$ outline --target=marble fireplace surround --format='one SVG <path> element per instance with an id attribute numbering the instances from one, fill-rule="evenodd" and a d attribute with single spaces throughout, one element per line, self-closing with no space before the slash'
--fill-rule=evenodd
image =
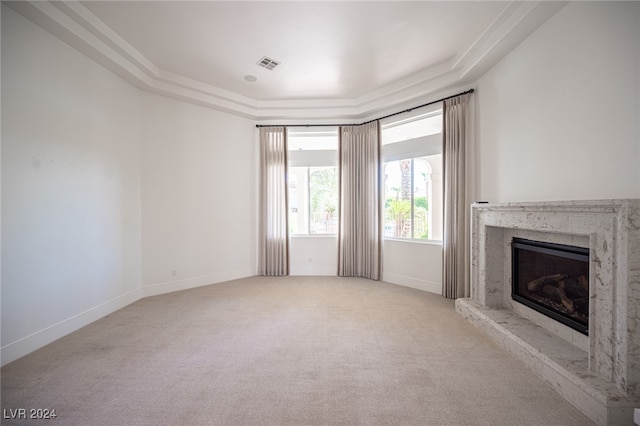
<path id="1" fill-rule="evenodd" d="M 640 199 L 614 200 L 489 204 L 472 204 L 471 298 L 456 300 L 456 311 L 486 333 L 540 376 L 562 396 L 598 425 L 633 425 L 633 409 L 640 406 Z M 590 253 L 590 272 L 589 335 L 585 336 L 511 299 L 511 240 L 514 236 L 548 242 L 587 247 Z"/>

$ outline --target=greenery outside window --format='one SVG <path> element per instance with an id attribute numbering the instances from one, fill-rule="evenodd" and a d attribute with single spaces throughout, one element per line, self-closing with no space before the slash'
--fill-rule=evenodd
<path id="1" fill-rule="evenodd" d="M 382 124 L 383 189 L 384 193 L 383 201 L 384 225 L 383 234 L 385 238 L 421 240 L 442 240 L 442 139 L 441 135 L 442 119 L 442 109 L 433 109 L 408 116 L 400 117 Z"/>
<path id="2" fill-rule="evenodd" d="M 384 236 L 398 238 L 429 239 L 429 204 L 431 180 L 431 167 L 425 157 L 412 158 L 388 162 L 384 166 L 385 174 Z"/>
<path id="3" fill-rule="evenodd" d="M 289 218 L 289 231 L 293 234 L 336 234 L 338 221 L 337 216 L 337 167 L 289 167 L 289 203 L 290 207 Z"/>

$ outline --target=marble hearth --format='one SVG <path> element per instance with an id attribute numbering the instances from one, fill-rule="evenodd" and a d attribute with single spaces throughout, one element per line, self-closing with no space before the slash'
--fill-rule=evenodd
<path id="1" fill-rule="evenodd" d="M 640 200 L 600 200 L 586 201 L 493 204 L 473 204 L 472 209 L 472 237 L 471 298 L 456 300 L 456 311 L 487 334 L 541 377 L 564 398 L 596 423 L 602 425 L 633 425 L 633 409 L 640 406 Z M 511 239 L 517 237 L 589 248 L 589 335 L 584 335 L 511 299 Z"/>

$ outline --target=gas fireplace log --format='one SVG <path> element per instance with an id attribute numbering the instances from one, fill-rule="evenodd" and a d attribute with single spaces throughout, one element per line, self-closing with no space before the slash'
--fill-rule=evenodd
<path id="1" fill-rule="evenodd" d="M 564 290 L 568 297 L 572 299 L 583 298 L 587 298 L 589 294 L 587 287 L 586 290 L 580 280 L 582 276 L 577 278 L 568 278 L 562 281 L 559 286 Z"/>
<path id="2" fill-rule="evenodd" d="M 561 303 L 566 308 L 569 313 L 575 313 L 575 308 L 572 300 L 568 297 L 563 289 L 554 285 L 553 283 L 549 283 L 544 285 L 542 289 L 542 296 L 548 299 L 557 303 Z"/>
<path id="3" fill-rule="evenodd" d="M 559 303 L 560 301 L 557 291 L 556 291 L 558 287 L 553 284 L 554 283 L 549 283 L 544 285 L 539 293 L 543 296 L 554 301 Z"/>
<path id="4" fill-rule="evenodd" d="M 588 292 L 589 288 L 589 284 L 588 277 L 582 275 L 577 278 L 578 283 L 582 288 Z"/>
<path id="5" fill-rule="evenodd" d="M 558 285 L 558 282 L 562 280 L 568 276 L 564 274 L 554 274 L 540 277 L 526 284 L 528 292 L 533 292 L 537 291 L 543 285 L 549 283 L 553 283 Z"/>
<path id="6" fill-rule="evenodd" d="M 568 298 L 563 288 L 557 288 L 557 292 L 563 305 L 565 306 L 570 313 L 574 313 L 575 311 L 574 305 L 572 300 Z"/>

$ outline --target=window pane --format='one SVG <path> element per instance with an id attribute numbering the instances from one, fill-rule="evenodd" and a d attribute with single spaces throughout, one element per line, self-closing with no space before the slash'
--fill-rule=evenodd
<path id="1" fill-rule="evenodd" d="M 411 160 L 401 160 L 386 163 L 385 168 L 385 182 L 384 235 L 388 237 L 399 238 L 411 238 Z"/>
<path id="2" fill-rule="evenodd" d="M 307 179 L 308 167 L 289 167 L 288 174 L 288 192 L 289 214 L 288 220 L 289 222 L 289 230 L 290 234 L 303 234 L 308 232 L 308 211 L 307 207 L 308 203 L 307 184 Z"/>
<path id="3" fill-rule="evenodd" d="M 442 178 L 442 110 L 434 108 L 419 115 L 415 115 L 384 124 L 382 128 L 382 138 L 384 166 L 384 237 L 424 240 L 442 240 L 443 195 Z"/>
<path id="4" fill-rule="evenodd" d="M 427 194 L 428 206 L 427 217 L 429 233 L 428 234 L 428 239 L 433 240 L 442 240 L 443 214 L 443 191 L 442 168 L 442 154 L 436 154 L 415 159 L 417 164 L 421 162 L 428 164 L 430 171 L 430 175 L 427 184 Z"/>
<path id="5" fill-rule="evenodd" d="M 288 166 L 289 180 L 288 184 L 289 198 L 289 234 L 337 234 L 337 225 L 338 183 L 337 179 L 338 147 L 338 127 L 296 128 L 288 127 Z"/>
<path id="6" fill-rule="evenodd" d="M 384 237 L 429 240 L 442 240 L 442 183 L 441 172 L 442 154 L 429 156 L 419 157 L 410 159 L 386 162 L 384 168 Z"/>
<path id="7" fill-rule="evenodd" d="M 414 182 L 413 205 L 413 238 L 420 239 L 429 239 L 429 192 L 431 169 L 423 157 L 414 159 Z"/>
<path id="8" fill-rule="evenodd" d="M 314 234 L 328 234 L 337 233 L 337 204 L 338 192 L 337 171 L 337 167 L 330 167 L 318 168 L 310 168 L 309 181 L 310 207 L 310 226 L 309 233 Z"/>

